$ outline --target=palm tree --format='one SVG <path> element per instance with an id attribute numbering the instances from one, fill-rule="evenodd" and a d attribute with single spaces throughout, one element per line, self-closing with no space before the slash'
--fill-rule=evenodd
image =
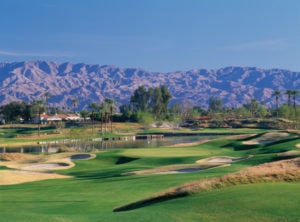
<path id="1" fill-rule="evenodd" d="M 274 91 L 273 96 L 275 96 L 276 102 L 276 106 L 277 118 L 278 116 L 279 102 L 278 101 L 281 94 L 279 90 L 275 90 L 277 91 Z"/>
<path id="2" fill-rule="evenodd" d="M 92 103 L 87 107 L 92 111 L 91 117 L 92 121 L 92 130 L 94 133 L 94 114 L 98 109 L 99 111 L 100 105 L 97 103 L 94 102 Z"/>
<path id="3" fill-rule="evenodd" d="M 287 90 L 286 93 L 288 96 L 288 105 L 290 108 L 291 102 L 291 98 L 293 90 Z"/>
<path id="4" fill-rule="evenodd" d="M 299 91 L 295 90 L 292 90 L 291 94 L 293 98 L 293 102 L 294 100 L 293 105 L 294 109 L 295 121 L 295 129 L 297 129 L 297 113 L 296 102 L 296 98 L 299 94 Z"/>
<path id="5" fill-rule="evenodd" d="M 44 103 L 45 102 L 41 99 L 38 99 L 33 101 L 33 106 L 37 108 L 38 114 L 38 136 L 40 136 L 40 132 L 41 118 L 41 113 Z"/>
<path id="6" fill-rule="evenodd" d="M 83 118 L 84 120 L 84 124 L 85 123 L 87 116 L 88 118 L 89 112 L 86 110 L 82 110 L 81 112 L 80 110 L 80 114 Z"/>
<path id="7" fill-rule="evenodd" d="M 101 105 L 101 113 L 104 113 L 105 123 L 105 133 L 106 131 L 107 126 L 107 122 L 110 122 L 111 134 L 112 132 L 112 115 L 115 111 L 116 109 L 116 105 L 115 100 L 110 98 L 106 98 L 102 104 Z M 100 116 L 103 117 L 103 114 Z"/>
<path id="8" fill-rule="evenodd" d="M 45 92 L 44 94 L 46 107 L 46 113 L 48 113 L 49 107 L 48 100 L 51 95 L 49 92 Z"/>
<path id="9" fill-rule="evenodd" d="M 78 99 L 73 99 L 71 100 L 74 110 L 74 115 L 76 112 L 76 107 L 78 104 Z"/>
<path id="10" fill-rule="evenodd" d="M 254 116 L 254 115 L 258 108 L 259 104 L 257 100 L 255 99 L 251 99 L 250 106 L 250 111 L 253 118 Z"/>
<path id="11" fill-rule="evenodd" d="M 295 90 L 291 90 L 291 95 L 293 98 L 294 104 L 293 102 L 293 107 L 296 108 L 296 98 L 299 94 L 299 91 Z"/>

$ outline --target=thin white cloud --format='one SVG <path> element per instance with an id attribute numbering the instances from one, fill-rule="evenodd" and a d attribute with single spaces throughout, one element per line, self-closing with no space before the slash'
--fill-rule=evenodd
<path id="1" fill-rule="evenodd" d="M 268 40 L 264 40 L 244 43 L 228 46 L 222 48 L 226 50 L 239 51 L 260 50 L 283 50 L 289 48 L 290 44 L 287 42 L 283 40 L 279 39 L 272 39 Z"/>
<path id="2" fill-rule="evenodd" d="M 0 55 L 9 56 L 22 56 L 20 54 L 15 52 L 9 51 L 0 50 Z"/>
<path id="3" fill-rule="evenodd" d="M 65 53 L 58 52 L 54 53 L 38 52 L 21 52 L 13 51 L 1 50 L 0 48 L 0 55 L 4 56 L 21 57 L 71 57 L 75 55 L 68 53 L 63 52 Z"/>

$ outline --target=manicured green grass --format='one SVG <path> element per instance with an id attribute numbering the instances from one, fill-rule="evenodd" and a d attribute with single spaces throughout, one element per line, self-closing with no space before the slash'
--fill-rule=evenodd
<path id="1" fill-rule="evenodd" d="M 243 185 L 205 192 L 191 196 L 168 201 L 139 210 L 145 212 L 153 211 L 159 214 L 164 211 L 168 212 L 171 219 L 168 221 L 201 221 L 205 222 L 224 221 L 232 222 L 237 221 L 267 221 L 299 221 L 300 216 L 300 212 L 298 209 L 300 202 L 300 183 L 268 183 L 264 184 L 259 184 Z"/>
<path id="2" fill-rule="evenodd" d="M 19 186 L 13 186 L 12 189 L 5 189 L 5 193 L 9 193 L 10 198 L 5 197 L 1 198 L 1 218 L 5 221 L 163 221 L 278 221 L 296 221 L 300 218 L 300 213 L 298 209 L 300 202 L 299 183 L 274 183 L 250 185 L 244 185 L 206 192 L 192 196 L 172 200 L 132 211 L 115 213 L 110 209 L 121 202 L 125 202 L 151 192 L 148 190 L 155 190 L 154 188 L 148 189 L 149 182 L 142 179 L 132 180 L 130 184 L 117 181 L 113 181 L 100 183 L 91 183 L 87 181 L 76 182 L 68 180 L 56 182 L 42 182 Z M 138 182 L 138 186 L 133 184 Z M 158 182 L 155 179 L 153 183 Z"/>
<path id="3" fill-rule="evenodd" d="M 38 141 L 50 141 L 63 139 L 67 138 L 68 135 L 60 134 L 57 133 L 55 129 L 41 128 L 40 132 L 40 136 L 38 136 L 38 129 L 30 128 L 1 128 L 0 131 L 0 146 L 3 147 L 17 147 L 29 145 L 36 145 Z"/>
<path id="4" fill-rule="evenodd" d="M 241 149 L 244 145 L 240 141 L 221 139 L 197 146 L 189 147 L 136 149 L 116 149 L 98 153 L 96 158 L 91 160 L 78 160 L 75 167 L 70 169 L 58 172 L 74 176 L 70 179 L 51 180 L 7 186 L 0 186 L 0 221 L 103 221 L 166 221 L 297 221 L 300 217 L 299 207 L 300 203 L 300 183 L 295 182 L 289 183 L 269 183 L 233 186 L 217 190 L 212 190 L 181 198 L 171 200 L 126 212 L 113 212 L 114 208 L 154 195 L 172 187 L 180 186 L 185 183 L 201 179 L 220 176 L 229 173 L 235 172 L 250 166 L 279 159 L 277 154 L 283 150 L 289 150 L 298 149 L 294 146 L 300 142 L 299 138 L 273 144 Z M 211 169 L 199 172 L 180 174 L 158 175 L 144 175 L 124 176 L 120 174 L 136 170 L 149 169 L 166 165 L 192 163 L 199 159 L 214 156 L 246 156 L 254 154 L 253 158 L 234 163 L 227 167 Z"/>

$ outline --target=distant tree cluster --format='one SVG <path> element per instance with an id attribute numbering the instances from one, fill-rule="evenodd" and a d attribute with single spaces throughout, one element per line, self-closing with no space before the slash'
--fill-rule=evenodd
<path id="1" fill-rule="evenodd" d="M 120 111 L 125 119 L 127 118 L 129 119 L 143 121 L 148 121 L 155 120 L 157 121 L 166 119 L 168 112 L 168 106 L 172 96 L 167 87 L 165 85 L 153 88 L 146 88 L 145 86 L 141 86 L 136 89 L 130 99 L 130 103 L 120 106 Z"/>
<path id="2" fill-rule="evenodd" d="M 29 122 L 38 112 L 38 110 L 43 111 L 44 111 L 44 107 L 41 107 L 39 103 L 36 100 L 34 103 L 30 104 L 26 102 L 14 101 L 6 105 L 1 106 L 0 109 L 0 113 L 4 119 L 8 122 L 17 122 L 15 121 Z"/>

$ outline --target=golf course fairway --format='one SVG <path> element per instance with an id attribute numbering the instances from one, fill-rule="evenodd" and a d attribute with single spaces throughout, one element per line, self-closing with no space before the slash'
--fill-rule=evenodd
<path id="1" fill-rule="evenodd" d="M 0 173 L 9 171 L 36 172 L 35 165 L 60 163 L 61 169 L 41 169 L 38 173 L 58 174 L 63 178 L 51 178 L 43 180 L 0 185 L 0 221 L 9 221 L 123 221 L 234 221 L 300 221 L 300 207 L 300 151 L 298 147 L 300 143 L 299 135 L 285 132 L 283 137 L 272 141 L 270 134 L 263 133 L 242 138 L 224 137 L 192 146 L 184 146 L 134 149 L 113 149 L 99 152 L 92 154 L 91 158 L 69 158 L 75 155 L 85 155 L 73 153 L 47 154 L 27 154 L 31 157 L 26 156 L 13 159 L 8 155 L 0 154 Z M 199 169 L 189 171 L 183 169 Z M 267 143 L 263 138 L 268 137 Z"/>

